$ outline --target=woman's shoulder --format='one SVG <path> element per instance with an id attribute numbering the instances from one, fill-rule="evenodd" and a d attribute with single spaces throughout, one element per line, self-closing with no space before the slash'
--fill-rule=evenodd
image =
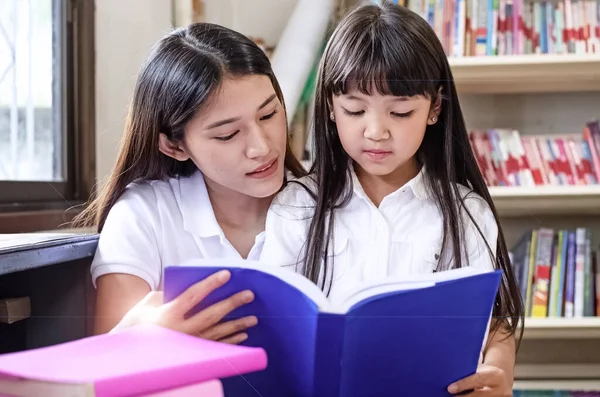
<path id="1" fill-rule="evenodd" d="M 284 206 L 302 204 L 314 204 L 316 200 L 317 190 L 317 184 L 314 175 L 308 175 L 303 177 L 289 180 L 286 181 L 285 184 L 281 190 L 276 196 L 274 200 L 274 204 Z"/>
<path id="2" fill-rule="evenodd" d="M 288 180 L 283 188 L 275 197 L 269 210 L 269 213 L 275 216 L 288 218 L 292 220 L 301 220 L 311 216 L 314 211 L 316 201 L 317 185 L 314 176 L 309 175 L 296 179 Z"/>
<path id="3" fill-rule="evenodd" d="M 144 204 L 154 206 L 156 206 L 158 202 L 164 201 L 166 199 L 174 199 L 180 179 L 180 177 L 170 177 L 172 178 L 148 180 L 136 180 L 128 184 L 119 198 L 118 202 L 129 204 Z"/>

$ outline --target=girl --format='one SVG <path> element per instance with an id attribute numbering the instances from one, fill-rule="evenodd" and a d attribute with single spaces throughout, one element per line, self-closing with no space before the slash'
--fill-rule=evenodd
<path id="1" fill-rule="evenodd" d="M 206 338 L 237 343 L 247 338 L 241 331 L 257 323 L 254 317 L 219 323 L 222 318 L 235 308 L 254 299 L 251 291 L 243 291 L 186 320 L 185 313 L 212 290 L 227 281 L 229 274 L 217 275 L 196 285 L 171 304 L 161 306 L 160 294 L 148 294 L 161 289 L 162 267 L 198 258 L 259 258 L 262 246 L 266 214 L 273 197 L 282 187 L 286 170 L 297 177 L 303 175 L 303 169 L 291 153 L 287 141 L 287 124 L 282 93 L 267 57 L 257 45 L 241 34 L 217 25 L 203 23 L 176 30 L 159 41 L 141 70 L 135 89 L 118 160 L 104 190 L 78 218 L 75 224 L 85 226 L 95 225 L 101 234 L 91 269 L 92 277 L 97 290 L 96 334 L 110 331 L 136 303 L 140 302 L 118 326 L 123 327 L 142 321 L 152 321 Z M 152 319 L 144 318 L 145 309 L 157 306 Z"/>
<path id="2" fill-rule="evenodd" d="M 477 374 L 448 387 L 451 393 L 474 389 L 473 395 L 511 395 L 517 324 L 522 317 L 521 301 L 494 206 L 472 152 L 448 61 L 435 33 L 424 19 L 405 8 L 388 3 L 383 5 L 365 4 L 350 12 L 340 23 L 331 36 L 320 64 L 314 113 L 315 161 L 308 176 L 290 184 L 276 199 L 267 217 L 267 234 L 262 256 L 264 261 L 293 266 L 328 292 L 332 299 L 362 281 L 444 270 L 468 265 L 503 270 L 504 275 L 495 307 L 482 365 Z"/>

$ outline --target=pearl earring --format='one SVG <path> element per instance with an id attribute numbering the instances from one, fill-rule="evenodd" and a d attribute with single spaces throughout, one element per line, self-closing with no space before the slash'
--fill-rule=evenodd
<path id="1" fill-rule="evenodd" d="M 432 117 L 431 118 L 431 122 L 435 123 L 436 121 L 436 117 L 434 116 Z"/>
<path id="2" fill-rule="evenodd" d="M 335 121 L 335 116 L 333 111 L 330 112 L 330 117 L 332 121 Z"/>

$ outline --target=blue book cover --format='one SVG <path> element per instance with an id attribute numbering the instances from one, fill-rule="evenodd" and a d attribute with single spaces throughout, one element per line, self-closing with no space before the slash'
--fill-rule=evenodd
<path id="1" fill-rule="evenodd" d="M 396 280 L 387 279 L 381 284 L 366 283 L 345 296 L 332 301 L 310 280 L 290 270 L 248 261 L 204 261 L 164 269 L 164 301 L 169 302 L 195 283 L 224 268 L 231 270 L 231 278 L 224 286 L 214 291 L 188 315 L 193 314 L 242 290 L 249 289 L 255 293 L 254 301 L 235 310 L 226 320 L 252 315 L 258 317 L 258 325 L 248 330 L 248 338 L 242 345 L 263 347 L 267 352 L 268 366 L 264 371 L 223 379 L 225 394 L 238 397 L 252 396 L 273 397 L 344 397 L 401 395 L 448 396 L 446 389 L 452 382 L 472 374 L 476 371 L 501 277 L 501 271 L 485 272 L 469 267 Z"/>

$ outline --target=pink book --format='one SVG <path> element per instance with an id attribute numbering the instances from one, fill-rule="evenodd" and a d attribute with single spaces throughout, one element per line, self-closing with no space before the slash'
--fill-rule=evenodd
<path id="1" fill-rule="evenodd" d="M 233 345 L 210 341 L 156 326 L 144 325 L 127 329 L 116 333 L 99 335 L 48 347 L 0 355 L 0 395 L 60 397 L 110 397 L 143 396 L 162 391 L 166 391 L 216 379 L 258 371 L 267 368 L 267 353 L 261 348 Z"/>

